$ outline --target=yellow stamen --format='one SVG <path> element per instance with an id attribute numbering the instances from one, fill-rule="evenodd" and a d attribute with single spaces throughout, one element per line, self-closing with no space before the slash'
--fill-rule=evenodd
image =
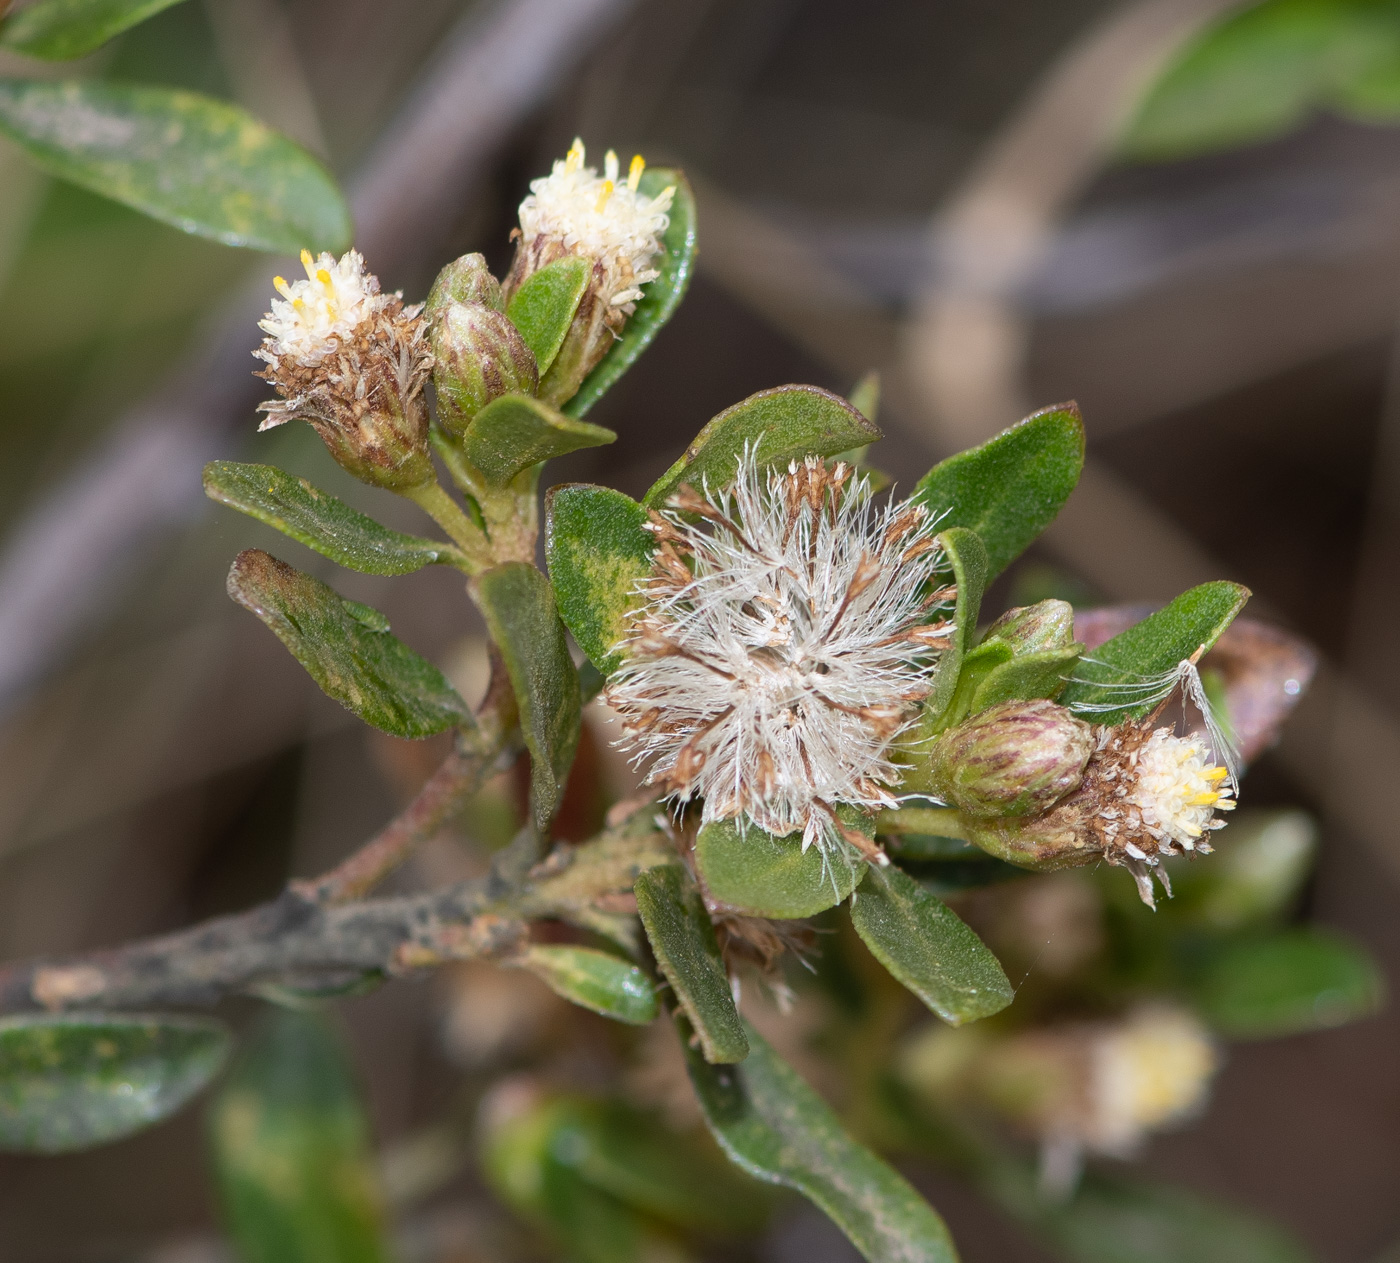
<path id="1" fill-rule="evenodd" d="M 274 288 L 286 298 L 290 298 L 291 296 L 289 284 L 284 277 L 278 275 L 273 278 L 273 282 Z"/>
<path id="2" fill-rule="evenodd" d="M 1189 805 L 1196 806 L 1213 806 L 1220 800 L 1220 794 L 1215 792 L 1203 792 L 1187 800 Z"/>
<path id="3" fill-rule="evenodd" d="M 595 208 L 595 213 L 602 213 L 605 209 L 611 196 L 614 191 L 614 184 L 612 180 L 605 180 L 603 184 L 596 203 Z"/>
<path id="4" fill-rule="evenodd" d="M 332 285 L 331 275 L 328 270 L 323 268 L 317 270 L 315 277 L 320 283 L 328 288 Z"/>
<path id="5" fill-rule="evenodd" d="M 313 271 L 314 261 L 313 257 L 308 249 L 303 248 L 300 255 L 300 260 L 306 272 L 309 279 L 314 279 L 314 273 Z"/>
<path id="6" fill-rule="evenodd" d="M 604 171 L 605 179 L 615 185 L 618 177 L 618 157 L 615 151 L 610 149 L 605 156 Z"/>
<path id="7" fill-rule="evenodd" d="M 1222 766 L 1219 766 L 1207 769 L 1203 772 L 1204 779 L 1213 784 L 1218 784 L 1227 778 L 1229 774 L 1227 768 Z"/>
<path id="8" fill-rule="evenodd" d="M 571 172 L 580 169 L 584 161 L 585 155 L 585 148 L 581 139 L 576 136 L 566 156 L 565 163 L 565 170 Z"/>
<path id="9" fill-rule="evenodd" d="M 627 184 L 630 191 L 636 192 L 641 177 L 645 168 L 645 161 L 641 155 L 637 154 L 632 158 L 629 168 Z"/>
<path id="10" fill-rule="evenodd" d="M 292 300 L 292 305 L 295 310 L 300 313 L 305 309 L 305 301 L 299 297 Z"/>

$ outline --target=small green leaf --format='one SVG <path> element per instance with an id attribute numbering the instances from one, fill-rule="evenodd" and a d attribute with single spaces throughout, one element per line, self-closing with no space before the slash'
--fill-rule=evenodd
<path id="1" fill-rule="evenodd" d="M 1035 1191 L 1027 1173 L 1012 1212 L 1046 1236 L 1067 1263 L 1309 1263 L 1310 1255 L 1291 1236 L 1273 1224 L 1235 1208 L 1212 1202 L 1184 1190 L 1089 1172 L 1071 1199 L 1059 1203 Z"/>
<path id="2" fill-rule="evenodd" d="M 1205 1017 L 1226 1036 L 1239 1039 L 1269 1038 L 1341 1025 L 1376 1013 L 1384 1001 L 1385 987 L 1378 968 L 1364 949 L 1342 937 L 1319 929 L 1295 929 L 1226 946 L 1207 965 L 1196 994 Z"/>
<path id="3" fill-rule="evenodd" d="M 462 439 L 464 454 L 495 486 L 505 486 L 528 467 L 578 449 L 609 444 L 615 441 L 617 434 L 602 427 L 569 418 L 540 400 L 525 395 L 512 393 L 500 396 L 484 407 L 471 421 Z"/>
<path id="4" fill-rule="evenodd" d="M 873 423 L 877 422 L 881 395 L 881 378 L 879 372 L 872 370 L 864 375 L 851 391 L 849 398 L 850 405 Z"/>
<path id="5" fill-rule="evenodd" d="M 58 1153 L 87 1148 L 118 1140 L 160 1121 L 177 1111 L 219 1071 L 227 1055 L 230 1040 L 222 1023 L 176 1016 L 59 1015 L 0 1019 L 0 1152 Z"/>
<path id="6" fill-rule="evenodd" d="M 615 648 L 627 632 L 632 612 L 640 606 L 635 586 L 650 573 L 655 538 L 643 528 L 647 510 L 619 491 L 587 484 L 565 484 L 551 489 L 546 498 L 546 552 L 549 574 L 561 617 L 583 652 L 605 677 L 617 669 L 623 657 Z"/>
<path id="7" fill-rule="evenodd" d="M 756 1178 L 797 1189 L 830 1217 L 870 1263 L 956 1263 L 957 1254 L 943 1220 L 897 1172 L 847 1133 L 833 1111 L 773 1050 L 751 1026 L 746 1028 L 752 1052 L 740 1066 L 710 1066 L 692 1048 L 686 1047 L 688 1070 L 708 1126 L 732 1161 Z"/>
<path id="8" fill-rule="evenodd" d="M 886 968 L 942 1019 L 955 1026 L 997 1013 L 1011 1002 L 1015 994 L 999 962 L 976 934 L 945 905 L 897 867 L 873 869 L 851 907 L 851 921 L 865 943 Z"/>
<path id="9" fill-rule="evenodd" d="M 509 300 L 506 313 L 535 357 L 539 378 L 543 379 L 559 352 L 579 304 L 587 288 L 591 270 L 588 261 L 579 256 L 569 254 L 530 275 Z"/>
<path id="10" fill-rule="evenodd" d="M 464 557 L 454 545 L 393 531 L 308 482 L 271 466 L 216 460 L 205 466 L 203 480 L 205 493 L 211 499 L 234 508 L 274 528 L 345 567 L 369 574 L 396 575 L 411 573 L 431 564 L 458 564 Z"/>
<path id="11" fill-rule="evenodd" d="M 748 1047 L 711 922 L 698 889 L 679 865 L 663 865 L 646 871 L 637 878 L 635 888 L 638 910 L 658 963 L 700 1041 L 705 1060 L 712 1063 L 741 1062 L 748 1054 Z"/>
<path id="12" fill-rule="evenodd" d="M 1071 648 L 1040 651 L 1020 655 L 995 666 L 983 676 L 973 693 L 969 714 L 974 714 L 1005 701 L 1046 698 L 1054 700 L 1064 690 L 1080 659 L 1081 649 L 1077 646 Z"/>
<path id="13" fill-rule="evenodd" d="M 473 722 L 469 708 L 438 669 L 365 616 L 363 605 L 345 602 L 332 588 L 257 549 L 241 552 L 230 570 L 226 587 L 232 599 L 258 616 L 280 639 L 325 692 L 368 723 L 396 737 L 420 738 Z"/>
<path id="14" fill-rule="evenodd" d="M 631 366 L 669 320 L 683 298 L 693 275 L 697 250 L 695 200 L 689 183 L 680 169 L 648 168 L 640 180 L 638 193 L 653 198 L 669 185 L 675 188 L 667 229 L 662 238 L 665 253 L 653 264 L 661 275 L 646 286 L 620 337 L 582 383 L 578 391 L 563 408 L 569 416 L 581 418 Z"/>
<path id="15" fill-rule="evenodd" d="M 575 946 L 531 945 L 522 955 L 511 962 L 532 971 L 562 997 L 587 1009 L 629 1024 L 644 1025 L 654 1020 L 659 1011 L 653 985 L 639 968 L 618 957 L 598 950 Z"/>
<path id="16" fill-rule="evenodd" d="M 801 832 L 778 838 L 750 823 L 727 820 L 708 823 L 699 832 L 695 848 L 695 860 L 710 896 L 746 914 L 783 919 L 808 917 L 843 902 L 860 883 L 867 863 L 846 844 L 827 852 L 814 845 L 803 849 Z M 843 806 L 837 811 L 844 824 L 873 837 L 871 820 L 858 810 Z"/>
<path id="17" fill-rule="evenodd" d="M 209 1112 L 209 1138 L 228 1225 L 244 1263 L 330 1263 L 381 1263 L 388 1258 L 381 1203 L 366 1117 L 342 1041 L 325 1019 L 308 1013 L 280 1010 L 268 1014 L 239 1058 Z"/>
<path id="18" fill-rule="evenodd" d="M 531 802 L 536 826 L 543 830 L 560 802 L 579 738 L 581 699 L 578 675 L 571 660 L 548 580 L 533 565 L 512 561 L 487 571 L 474 582 L 473 591 L 492 637 L 504 659 L 518 707 L 522 732 L 531 756 Z"/>
<path id="19" fill-rule="evenodd" d="M 881 438 L 879 429 L 838 396 L 813 386 L 789 385 L 758 392 L 716 416 L 700 432 L 686 451 L 648 491 L 642 502 L 649 508 L 662 504 L 681 484 L 726 486 L 733 480 L 739 459 L 747 444 L 762 465 L 782 465 L 810 454 L 830 456 Z"/>
<path id="20" fill-rule="evenodd" d="M 1062 693 L 1060 703 L 1072 709 L 1111 707 L 1093 711 L 1095 722 L 1112 725 L 1129 718 L 1141 718 L 1157 703 L 1149 696 L 1153 679 L 1173 669 L 1199 649 L 1209 649 L 1233 620 L 1250 596 L 1248 588 L 1225 580 L 1198 585 L 1177 597 L 1169 605 L 1101 645 L 1082 659 L 1075 678 Z"/>
<path id="21" fill-rule="evenodd" d="M 237 106 L 181 90 L 87 80 L 64 82 L 0 80 L 0 131 L 14 139 L 46 170 L 185 231 L 233 245 L 290 254 L 302 249 L 340 251 L 348 246 L 353 231 L 348 209 L 332 177 L 314 157 Z"/>
<path id="22" fill-rule="evenodd" d="M 937 540 L 949 559 L 957 589 L 955 615 L 956 628 L 952 639 L 934 668 L 930 694 L 923 705 L 928 731 L 933 731 L 960 717 L 952 708 L 966 657 L 975 642 L 977 620 L 988 577 L 987 555 L 979 536 L 972 529 L 954 527 L 939 534 Z"/>
<path id="23" fill-rule="evenodd" d="M 39 0 L 4 19 L 0 26 L 0 46 L 33 57 L 49 60 L 67 60 L 85 56 L 122 32 L 146 20 L 180 0 Z"/>
<path id="24" fill-rule="evenodd" d="M 933 468 L 916 486 L 913 497 L 924 505 L 944 529 L 963 526 L 976 532 L 987 551 L 987 583 L 1001 573 L 1056 517 L 1076 485 L 1083 465 L 1084 431 L 1077 405 L 1070 403 L 1041 410 L 983 444 L 953 456 Z"/>

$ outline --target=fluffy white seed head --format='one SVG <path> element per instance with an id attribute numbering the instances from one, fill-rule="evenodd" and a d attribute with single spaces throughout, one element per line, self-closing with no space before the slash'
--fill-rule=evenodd
<path id="1" fill-rule="evenodd" d="M 273 284 L 283 298 L 272 300 L 271 310 L 259 325 L 268 336 L 257 355 L 275 366 L 284 355 L 303 367 L 315 367 L 345 345 L 355 340 L 357 330 L 379 312 L 390 299 L 379 293 L 378 277 L 366 271 L 363 258 L 356 250 L 347 251 L 338 262 L 327 252 L 314 259 L 305 249 L 300 256 L 307 277 L 290 283 L 278 275 Z"/>
<path id="2" fill-rule="evenodd" d="M 577 138 L 565 159 L 555 162 L 551 174 L 533 181 L 519 211 L 522 252 L 548 261 L 568 253 L 592 259 L 604 269 L 603 303 L 630 315 L 643 293 L 640 286 L 659 277 L 652 263 L 662 249 L 661 238 L 668 226 L 674 188 L 668 188 L 652 199 L 637 191 L 645 164 L 639 155 L 633 159 L 627 177 L 622 180 L 616 153 L 608 151 L 602 175 L 585 164 L 585 148 Z"/>
<path id="3" fill-rule="evenodd" d="M 935 591 L 942 555 L 934 541 L 935 525 L 921 507 L 906 502 L 881 509 L 872 504 L 869 482 L 841 464 L 830 470 L 818 458 L 765 474 L 750 450 L 740 459 L 735 483 L 720 492 L 684 490 L 650 524 L 659 541 L 653 575 L 638 592 L 643 602 L 625 646 L 628 658 L 608 687 L 607 700 L 623 719 L 626 741 L 678 804 L 703 797 L 703 821 L 743 818 L 778 836 L 802 830 L 804 844 L 834 845 L 843 834 L 834 811 L 842 803 L 874 810 L 892 805 L 898 775 L 890 750 L 928 692 L 929 667 L 953 629 L 936 617 L 952 590 Z"/>

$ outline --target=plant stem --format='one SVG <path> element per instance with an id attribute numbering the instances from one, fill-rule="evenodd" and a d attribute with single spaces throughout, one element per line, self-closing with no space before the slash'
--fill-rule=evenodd
<path id="1" fill-rule="evenodd" d="M 897 834 L 914 833 L 957 838 L 967 841 L 967 832 L 957 809 L 945 807 L 904 807 L 883 811 L 877 816 L 875 832 Z"/>
<path id="2" fill-rule="evenodd" d="M 466 554 L 469 573 L 476 573 L 488 563 L 487 552 L 488 542 L 484 534 L 473 522 L 437 481 L 433 479 L 402 493 L 421 507 Z"/>

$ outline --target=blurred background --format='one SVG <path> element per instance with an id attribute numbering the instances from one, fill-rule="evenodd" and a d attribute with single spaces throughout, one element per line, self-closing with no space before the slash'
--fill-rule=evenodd
<path id="1" fill-rule="evenodd" d="M 1390 805 L 1400 768 L 1400 126 L 1309 87 L 1302 55 L 1295 98 L 1198 153 L 1120 141 L 1146 89 L 1192 33 L 1232 7 L 1215 0 L 873 0 L 413 0 L 188 0 L 125 35 L 82 67 L 87 74 L 175 84 L 234 99 L 324 157 L 349 189 L 369 267 L 416 300 L 444 261 L 473 249 L 504 270 L 516 204 L 577 133 L 597 160 L 608 147 L 686 169 L 699 196 L 700 270 L 679 315 L 591 418 L 618 431 L 619 442 L 551 464 L 551 481 L 604 481 L 638 495 L 710 416 L 757 389 L 792 381 L 846 391 L 870 368 L 882 372 L 884 441 L 871 457 L 906 488 L 935 461 L 1050 403 L 1078 400 L 1090 442 L 1085 479 L 1059 523 L 1000 583 L 989 609 L 1057 594 L 1081 602 L 1162 602 L 1197 581 L 1232 577 L 1255 591 L 1250 612 L 1299 632 L 1321 651 L 1322 669 L 1281 742 L 1250 770 L 1246 804 L 1304 806 L 1322 822 L 1322 848 L 1303 911 L 1358 938 L 1400 978 L 1400 834 Z M 255 323 L 283 261 L 199 241 L 45 176 L 0 141 L 0 950 L 8 958 L 101 946 L 246 906 L 344 856 L 410 795 L 439 752 L 370 733 L 321 694 L 265 629 L 226 599 L 222 578 L 239 548 L 293 546 L 200 495 L 198 468 L 214 456 L 281 464 L 406 529 L 421 529 L 408 505 L 349 481 L 304 425 L 256 436 Z M 1370 1263 L 1400 1234 L 1400 1017 L 1393 1011 L 1351 1027 L 1234 1047 L 1203 1119 L 1150 1145 L 1146 1172 L 1262 1213 L 1289 1227 L 1327 1263 Z M 114 1148 L 65 1158 L 0 1158 L 0 1260 L 186 1262 L 218 1257 L 198 1111 Z M 345 1007 L 378 1143 L 387 1151 L 444 1108 L 476 1036 L 453 1028 L 454 990 L 488 987 L 466 976 L 396 983 Z M 396 582 L 338 573 L 340 591 L 387 610 L 398 635 L 469 683 L 480 674 L 475 613 L 453 574 L 425 571 Z M 946 1215 L 967 1263 L 1048 1258 L 949 1180 L 915 1165 L 908 1172 Z M 463 1174 L 424 1203 L 419 1258 L 492 1258 L 472 1176 Z M 795 1210 L 763 1245 L 767 1260 L 855 1258 L 819 1215 Z M 1248 117 L 1272 89 L 1244 78 L 1237 110 Z M 7 57 L 0 72 L 35 75 L 37 65 Z M 416 879 L 453 861 L 429 851 Z"/>

